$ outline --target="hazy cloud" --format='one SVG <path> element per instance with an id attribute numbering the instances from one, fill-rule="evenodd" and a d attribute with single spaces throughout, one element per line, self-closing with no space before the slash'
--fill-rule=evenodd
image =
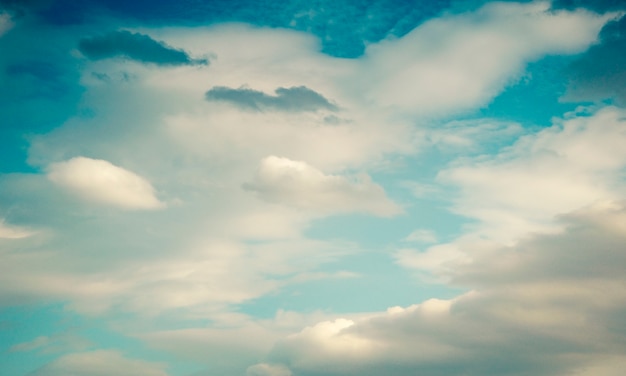
<path id="1" fill-rule="evenodd" d="M 14 26 L 10 15 L 10 14 L 2 12 L 1 8 L 0 10 L 0 36 L 1 36 Z"/>
<path id="2" fill-rule="evenodd" d="M 108 33 L 104 35 L 81 39 L 79 43 L 79 50 L 87 57 L 92 60 L 98 60 L 117 57 L 122 57 L 138 61 L 144 63 L 152 63 L 164 66 L 173 65 L 208 64 L 208 60 L 202 60 L 192 59 L 185 51 L 173 48 L 162 42 L 157 41 L 146 35 L 122 30 Z"/>
<path id="3" fill-rule="evenodd" d="M 269 95 L 263 92 L 246 88 L 241 88 L 235 89 L 221 86 L 217 86 L 206 92 L 205 96 L 208 101 L 223 101 L 232 103 L 242 108 L 258 111 L 265 110 L 292 111 L 315 111 L 321 109 L 325 109 L 333 111 L 337 109 L 337 107 L 320 94 L 304 86 L 285 88 L 281 87 L 275 90 L 275 95 Z"/>
<path id="4" fill-rule="evenodd" d="M 127 376 L 143 375 L 148 376 L 167 376 L 164 364 L 146 362 L 141 360 L 131 359 L 124 357 L 122 353 L 112 350 L 97 350 L 97 351 L 69 354 L 61 357 L 41 368 L 33 372 L 28 374 L 28 376 L 62 376 L 71 375 L 94 376 L 108 376 L 112 375 Z"/>

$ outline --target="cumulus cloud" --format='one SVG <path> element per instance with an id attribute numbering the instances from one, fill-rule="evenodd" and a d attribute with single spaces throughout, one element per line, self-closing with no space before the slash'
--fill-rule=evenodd
<path id="1" fill-rule="evenodd" d="M 118 351 L 112 350 L 99 350 L 90 352 L 76 353 L 65 355 L 37 370 L 27 375 L 32 376 L 58 376 L 73 375 L 96 376 L 108 376 L 112 375 L 129 376 L 141 375 L 152 376 L 167 376 L 164 365 L 159 363 L 153 363 L 135 359 L 128 358 Z"/>
<path id="2" fill-rule="evenodd" d="M 152 63 L 157 65 L 168 66 L 199 64 L 208 64 L 208 60 L 197 59 L 193 59 L 183 50 L 175 49 L 144 34 L 130 32 L 125 30 L 111 32 L 100 36 L 81 39 L 78 46 L 81 53 L 91 60 L 98 60 L 117 57 L 122 57 L 144 63 Z"/>
<path id="3" fill-rule="evenodd" d="M 464 374 L 469 376 L 534 374 L 539 375 L 585 375 L 595 368 L 607 375 L 617 374 L 622 365 L 624 316 L 626 306 L 625 279 L 622 266 L 626 261 L 623 244 L 626 240 L 626 209 L 622 202 L 606 202 L 561 217 L 565 230 L 557 234 L 532 236 L 513 247 L 485 247 L 478 245 L 466 250 L 474 255 L 474 262 L 450 270 L 453 284 L 473 290 L 450 300 L 432 299 L 407 308 L 393 307 L 386 312 L 355 320 L 345 319 L 323 322 L 286 337 L 277 344 L 268 358 L 268 362 L 285 365 L 296 375 L 379 375 L 383 373 L 398 375 L 428 374 L 436 375 Z"/>
<path id="4" fill-rule="evenodd" d="M 205 98 L 210 101 L 223 101 L 232 103 L 242 108 L 259 111 L 264 110 L 297 111 L 315 111 L 320 109 L 335 110 L 338 108 L 320 94 L 304 86 L 285 88 L 281 87 L 275 90 L 276 95 L 272 96 L 260 91 L 246 88 L 242 88 L 234 89 L 217 85 L 205 93 Z"/>
<path id="5" fill-rule="evenodd" d="M 155 191 L 151 184 L 144 178 L 132 172 L 112 164 L 108 161 L 83 157 L 76 157 L 66 161 L 50 164 L 47 176 L 53 182 L 69 191 L 77 194 L 87 200 L 128 209 L 153 209 L 160 208 L 164 205 L 155 195 Z"/>
<path id="6" fill-rule="evenodd" d="M 400 213 L 401 209 L 386 197 L 383 188 L 376 184 L 366 175 L 361 175 L 351 179 L 336 175 L 327 175 L 307 163 L 274 156 L 264 158 L 254 181 L 244 185 L 245 189 L 255 192 L 262 200 L 290 205 L 304 209 L 323 212 L 364 212 L 382 216 L 390 216 Z"/>

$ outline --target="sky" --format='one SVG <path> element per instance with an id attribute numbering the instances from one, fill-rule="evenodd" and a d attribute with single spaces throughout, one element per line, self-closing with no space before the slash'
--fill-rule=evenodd
<path id="1" fill-rule="evenodd" d="M 8 376 L 416 376 L 622 376 L 626 361 L 626 4 L 618 0 L 568 0 L 515 2 L 396 0 L 236 1 L 214 0 L 0 0 L 0 374 Z"/>

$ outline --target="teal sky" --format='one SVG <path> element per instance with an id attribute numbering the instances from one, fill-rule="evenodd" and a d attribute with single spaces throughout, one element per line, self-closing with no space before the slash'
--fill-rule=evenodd
<path id="1" fill-rule="evenodd" d="M 118 375 L 177 376 L 515 376 L 621 376 L 626 366 L 626 51 L 626 7 L 619 1 L 490 2 L 482 1 L 236 1 L 0 0 L 0 376 Z"/>

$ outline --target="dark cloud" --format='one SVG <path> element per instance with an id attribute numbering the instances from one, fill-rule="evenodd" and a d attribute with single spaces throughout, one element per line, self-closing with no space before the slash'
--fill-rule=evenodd
<path id="1" fill-rule="evenodd" d="M 601 32 L 601 43 L 592 47 L 578 59 L 572 63 L 566 71 L 569 79 L 569 85 L 564 99 L 572 101 L 598 101 L 608 99 L 614 99 L 620 104 L 626 104 L 626 17 L 622 17 L 620 20 L 607 24 Z"/>
<path id="2" fill-rule="evenodd" d="M 79 50 L 87 57 L 92 60 L 97 60 L 118 57 L 123 57 L 145 63 L 151 63 L 159 65 L 178 65 L 207 64 L 208 60 L 200 60 L 192 59 L 185 51 L 173 48 L 168 46 L 162 42 L 157 41 L 146 35 L 127 31 L 116 31 L 100 36 L 82 39 L 79 43 Z"/>
<path id="3" fill-rule="evenodd" d="M 236 89 L 220 86 L 216 86 L 209 90 L 205 96 L 208 101 L 223 101 L 232 103 L 242 108 L 258 111 L 267 110 L 274 110 L 294 112 L 299 111 L 315 111 L 321 109 L 336 110 L 337 107 L 320 94 L 304 86 L 285 88 L 281 87 L 275 90 L 275 95 L 269 95 L 263 92 L 246 88 L 240 88 Z"/>

